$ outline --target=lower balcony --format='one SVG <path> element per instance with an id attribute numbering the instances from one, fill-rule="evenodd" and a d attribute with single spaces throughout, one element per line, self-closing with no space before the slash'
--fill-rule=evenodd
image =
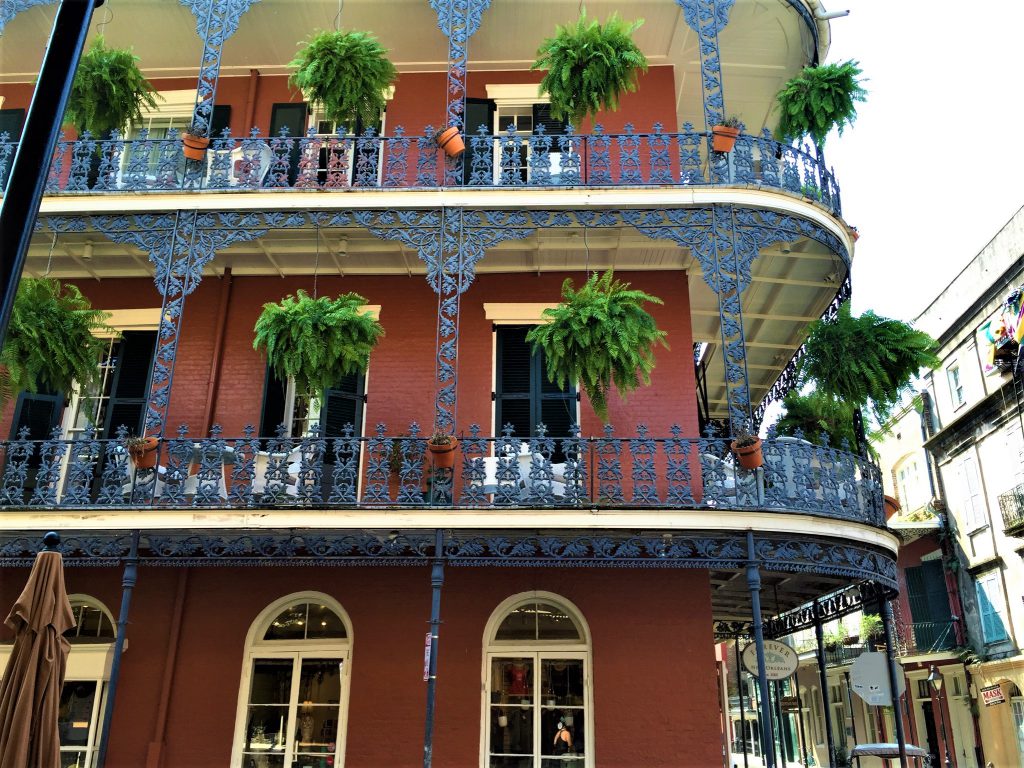
<path id="1" fill-rule="evenodd" d="M 942 651 L 950 651 L 957 647 L 956 621 L 952 619 L 944 621 L 916 622 L 898 627 L 897 650 L 897 655 L 902 656 L 922 655 Z"/>
<path id="2" fill-rule="evenodd" d="M 1024 483 L 999 496 L 999 505 L 1002 513 L 1004 533 L 1009 536 L 1024 537 Z"/>
<path id="3" fill-rule="evenodd" d="M 807 514 L 884 527 L 880 474 L 876 464 L 853 454 L 785 436 L 764 439 L 762 467 L 751 471 L 736 464 L 727 439 L 683 437 L 676 426 L 667 437 L 651 435 L 641 424 L 630 437 L 616 436 L 609 426 L 602 436 L 548 436 L 540 426 L 535 437 L 520 438 L 510 433 L 488 438 L 475 425 L 462 435 L 445 468 L 415 424 L 396 437 L 381 423 L 371 436 L 361 436 L 349 425 L 336 437 L 319 436 L 259 438 L 250 427 L 242 437 L 191 437 L 183 427 L 177 437 L 159 440 L 148 462 L 136 458 L 122 427 L 118 439 L 96 439 L 87 432 L 74 439 L 4 441 L 0 507 L 8 510 L 169 509 L 411 509 L 740 510 Z"/>

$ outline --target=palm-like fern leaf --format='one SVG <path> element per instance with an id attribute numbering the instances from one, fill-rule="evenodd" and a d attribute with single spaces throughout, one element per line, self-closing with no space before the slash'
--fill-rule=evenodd
<path id="1" fill-rule="evenodd" d="M 95 137 L 105 136 L 112 130 L 124 131 L 131 122 L 142 121 L 142 107 L 152 109 L 157 106 L 154 88 L 137 67 L 138 58 L 129 49 L 106 48 L 103 36 L 96 36 L 86 53 L 81 56 L 70 93 L 64 119 L 74 125 L 80 134 L 88 130 Z"/>
<path id="2" fill-rule="evenodd" d="M 254 348 L 265 352 L 275 374 L 279 379 L 294 378 L 297 391 L 318 396 L 323 390 L 336 386 L 344 376 L 365 371 L 373 348 L 385 331 L 379 322 L 361 309 L 367 300 L 356 293 L 343 294 L 336 299 L 325 297 L 314 299 L 299 289 L 294 296 L 287 296 L 279 303 L 266 303 L 255 325 Z"/>
<path id="3" fill-rule="evenodd" d="M 556 36 L 544 40 L 537 53 L 537 59 L 530 69 L 547 71 L 540 84 L 541 93 L 549 94 L 552 116 L 556 119 L 565 120 L 578 127 L 583 118 L 606 109 L 617 110 L 620 93 L 636 91 L 639 72 L 647 70 L 647 59 L 632 40 L 632 33 L 643 24 L 643 19 L 628 24 L 615 13 L 603 25 L 596 21 L 588 21 L 585 10 L 575 23 L 556 27 Z"/>
<path id="4" fill-rule="evenodd" d="M 571 279 L 565 279 L 562 288 L 563 301 L 557 308 L 544 310 L 544 315 L 549 321 L 530 330 L 527 337 L 535 349 L 541 349 L 545 357 L 548 380 L 564 388 L 568 382 L 580 386 L 586 393 L 597 415 L 606 421 L 608 394 L 614 385 L 621 397 L 643 384 L 650 384 L 650 374 L 655 365 L 654 348 L 658 343 L 667 348 L 666 333 L 658 329 L 655 320 L 642 306 L 647 303 L 663 304 L 660 299 L 638 290 L 631 290 L 629 284 L 614 279 L 613 271 L 609 270 L 602 275 L 595 273 L 576 291 Z"/>
<path id="5" fill-rule="evenodd" d="M 377 126 L 386 103 L 386 91 L 398 76 L 397 70 L 386 56 L 388 52 L 371 33 L 356 31 L 320 31 L 311 36 L 288 66 L 297 68 L 290 78 L 289 85 L 299 88 L 308 99 L 321 105 L 327 119 L 355 130 L 357 121 L 366 126 Z"/>
<path id="6" fill-rule="evenodd" d="M 76 286 L 48 278 L 23 278 L 19 284 L 4 345 L 0 355 L 0 404 L 20 391 L 35 392 L 45 390 L 70 393 L 75 382 L 84 390 L 95 382 L 98 375 L 97 361 L 107 342 L 93 335 L 98 332 L 113 333 L 104 323 L 108 313 L 93 308 Z"/>
<path id="7" fill-rule="evenodd" d="M 823 146 L 827 135 L 835 127 L 841 135 L 845 126 L 854 122 L 856 118 L 856 102 L 865 102 L 866 92 L 858 79 L 861 74 L 858 62 L 850 60 L 840 64 L 829 64 L 804 68 L 801 73 L 787 82 L 777 96 L 780 115 L 778 130 L 780 136 L 787 140 L 810 135 L 818 147 Z"/>

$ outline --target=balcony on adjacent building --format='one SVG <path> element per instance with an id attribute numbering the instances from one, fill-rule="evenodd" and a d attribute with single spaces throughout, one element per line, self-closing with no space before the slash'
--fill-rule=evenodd
<path id="1" fill-rule="evenodd" d="M 768 438 L 763 441 L 764 466 L 753 471 L 740 468 L 732 458 L 729 439 L 684 437 L 676 427 L 667 435 L 650 435 L 642 425 L 629 437 L 616 436 L 609 427 L 602 436 L 548 436 L 538 427 L 538 436 L 520 439 L 507 430 L 499 437 L 484 437 L 475 425 L 458 440 L 453 469 L 442 468 L 415 424 L 396 437 L 381 424 L 370 436 L 359 436 L 349 424 L 338 437 L 324 438 L 315 433 L 299 438 L 258 438 L 250 428 L 243 437 L 190 437 L 184 430 L 159 442 L 152 468 L 136 468 L 123 427 L 118 438 L 97 440 L 89 430 L 70 441 L 56 436 L 49 441 L 11 440 L 1 443 L 5 463 L 0 484 L 0 507 L 8 510 L 165 509 L 436 509 L 691 510 L 805 514 L 883 527 L 881 487 L 878 466 L 853 454 L 789 438 Z"/>
<path id="2" fill-rule="evenodd" d="M 920 655 L 952 650 L 957 647 L 956 618 L 943 621 L 915 622 L 897 627 L 897 655 L 902 657 Z"/>
<path id="3" fill-rule="evenodd" d="M 1004 533 L 1009 536 L 1024 537 L 1024 483 L 999 496 L 999 505 L 1002 513 Z"/>

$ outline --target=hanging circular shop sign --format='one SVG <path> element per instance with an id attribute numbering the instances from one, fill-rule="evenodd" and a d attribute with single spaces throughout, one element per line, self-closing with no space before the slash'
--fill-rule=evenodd
<path id="1" fill-rule="evenodd" d="M 766 678 L 770 680 L 781 680 L 789 677 L 796 672 L 798 665 L 798 657 L 794 649 L 784 643 L 772 640 L 765 640 L 763 644 L 764 650 Z M 758 669 L 756 647 L 755 643 L 750 643 L 744 649 L 742 655 L 744 667 L 751 675 L 758 676 Z"/>

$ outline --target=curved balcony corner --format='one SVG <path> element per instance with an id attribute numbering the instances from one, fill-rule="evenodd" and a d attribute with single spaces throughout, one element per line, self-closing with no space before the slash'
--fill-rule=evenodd
<path id="1" fill-rule="evenodd" d="M 181 139 L 172 128 L 164 137 L 151 137 L 145 130 L 130 140 L 117 134 L 99 141 L 86 134 L 76 140 L 61 139 L 50 166 L 46 194 L 108 194 L 149 192 L 346 191 L 437 189 L 444 185 L 445 166 L 429 125 L 420 136 L 407 135 L 399 125 L 388 135 L 376 135 L 371 128 L 362 136 L 308 134 L 304 136 L 261 136 L 255 128 L 248 137 L 232 137 L 228 132 L 213 141 L 204 162 L 186 161 L 181 152 Z M 838 181 L 810 149 L 777 142 L 766 129 L 759 135 L 742 133 L 731 152 L 712 152 L 710 132 L 697 131 L 688 123 L 678 132 L 666 132 L 656 123 L 651 132 L 639 133 L 627 124 L 624 134 L 608 134 L 597 125 L 591 134 L 575 134 L 570 127 L 563 134 L 547 134 L 540 125 L 534 134 L 517 134 L 514 129 L 495 137 L 484 126 L 467 138 L 462 187 L 549 189 L 742 186 L 787 192 L 822 206 L 837 218 L 842 214 Z M 8 173 L 18 144 L 0 133 L 0 188 Z"/>
<path id="2" fill-rule="evenodd" d="M 371 436 L 359 436 L 350 424 L 338 437 L 321 436 L 258 438 L 250 427 L 242 437 L 189 437 L 186 429 L 160 442 L 153 468 L 135 468 L 124 437 L 101 440 L 86 432 L 74 439 L 14 440 L 0 442 L 5 467 L 0 482 L 0 510 L 166 509 L 391 509 L 516 510 L 566 510 L 735 511 L 808 515 L 884 528 L 880 470 L 873 462 L 843 450 L 815 445 L 795 437 L 768 437 L 763 440 L 763 467 L 746 471 L 733 460 L 729 439 L 684 437 L 676 426 L 663 436 L 654 436 L 641 424 L 630 437 L 616 436 L 609 426 L 601 436 L 547 436 L 519 439 L 508 430 L 498 437 L 482 436 L 477 425 L 461 436 L 453 469 L 435 467 L 425 438 L 414 425 L 401 436 L 391 436 L 381 423 Z"/>

